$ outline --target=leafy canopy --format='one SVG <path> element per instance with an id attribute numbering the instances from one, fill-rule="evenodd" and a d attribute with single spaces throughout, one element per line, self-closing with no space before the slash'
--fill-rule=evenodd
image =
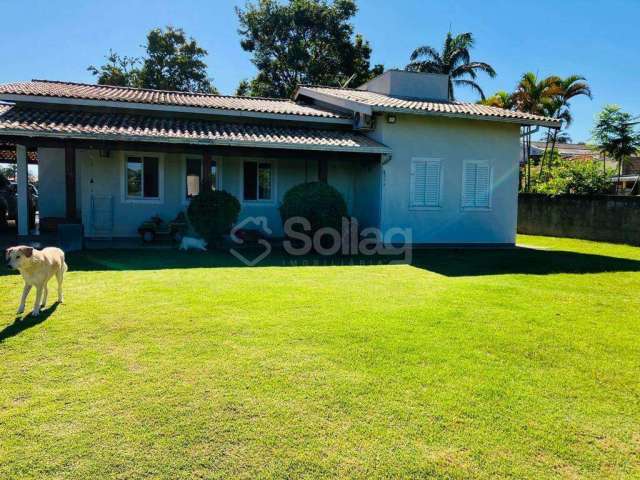
<path id="1" fill-rule="evenodd" d="M 556 152 L 553 161 L 546 161 L 552 167 L 547 170 L 543 178 L 533 183 L 532 191 L 549 195 L 571 194 L 584 195 L 590 195 L 608 193 L 612 187 L 610 179 L 613 175 L 613 170 L 607 168 L 603 169 L 602 164 L 589 160 L 568 160 L 560 159 Z"/>
<path id="2" fill-rule="evenodd" d="M 571 75 L 565 78 L 553 75 L 540 79 L 534 72 L 526 72 L 520 79 L 514 92 L 510 94 L 504 91 L 497 92 L 492 96 L 477 103 L 492 106 L 546 116 L 560 119 L 564 127 L 568 126 L 572 120 L 569 101 L 578 96 L 592 97 L 591 89 L 585 78 L 579 75 Z"/>
<path id="3" fill-rule="evenodd" d="M 100 67 L 92 66 L 88 67 L 89 72 L 98 77 L 98 84 L 169 90 L 212 93 L 218 93 L 207 74 L 207 64 L 203 61 L 208 52 L 197 44 L 193 38 L 188 37 L 182 29 L 169 26 L 164 29 L 156 28 L 147 33 L 146 56 L 140 58 L 121 56 L 111 50 L 106 57 L 107 62 Z"/>
<path id="4" fill-rule="evenodd" d="M 638 122 L 627 112 L 623 112 L 619 106 L 615 105 L 607 105 L 597 116 L 596 123 L 592 133 L 592 138 L 599 150 L 616 159 L 619 160 L 634 154 L 640 147 L 640 134 L 636 131 L 635 126 Z"/>
<path id="5" fill-rule="evenodd" d="M 448 32 L 441 51 L 427 45 L 419 47 L 412 52 L 410 62 L 405 69 L 409 71 L 444 74 L 449 76 L 448 91 L 450 100 L 454 100 L 454 86 L 463 86 L 470 87 L 484 99 L 484 93 L 481 88 L 476 82 L 478 72 L 484 72 L 492 78 L 497 75 L 492 66 L 484 62 L 471 61 L 470 52 L 474 45 L 475 41 L 471 33 L 462 33 L 454 36 L 451 32 Z"/>
<path id="6" fill-rule="evenodd" d="M 235 8 L 240 22 L 241 48 L 253 54 L 252 63 L 258 68 L 258 74 L 253 80 L 241 82 L 237 93 L 258 96 L 289 97 L 299 84 L 348 85 L 359 85 L 382 72 L 382 65 L 370 69 L 371 46 L 358 34 L 354 35 L 354 29 L 350 21 L 357 11 L 355 0 L 290 0 L 287 4 L 275 0 L 260 0 L 256 3 L 247 3 L 244 8 Z"/>

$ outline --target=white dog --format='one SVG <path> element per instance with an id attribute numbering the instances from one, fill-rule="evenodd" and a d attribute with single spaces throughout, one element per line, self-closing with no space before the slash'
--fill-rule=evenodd
<path id="1" fill-rule="evenodd" d="M 186 236 L 182 238 L 179 250 L 186 250 L 193 249 L 201 251 L 207 251 L 207 243 L 204 239 L 200 239 Z"/>
<path id="2" fill-rule="evenodd" d="M 36 287 L 36 295 L 32 316 L 38 316 L 41 308 L 45 306 L 48 294 L 48 289 L 47 285 L 50 279 L 55 275 L 58 283 L 58 302 L 62 304 L 63 298 L 62 285 L 64 273 L 68 270 L 63 250 L 53 247 L 49 247 L 42 250 L 38 250 L 29 246 L 17 246 L 6 249 L 5 258 L 8 267 L 19 271 L 24 279 L 25 284 L 17 313 L 20 314 L 24 312 L 26 299 L 32 287 Z"/>

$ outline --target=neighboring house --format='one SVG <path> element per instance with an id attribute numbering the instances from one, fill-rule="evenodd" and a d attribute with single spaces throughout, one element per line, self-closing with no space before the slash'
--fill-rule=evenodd
<path id="1" fill-rule="evenodd" d="M 572 143 L 555 143 L 555 149 L 561 158 L 575 160 L 601 160 L 600 153 L 584 143 L 570 144 Z M 547 146 L 546 141 L 531 141 L 531 156 L 535 158 L 542 157 L 546 148 L 551 149 L 551 143 Z"/>
<path id="2" fill-rule="evenodd" d="M 26 188 L 26 148 L 38 148 L 41 216 L 81 220 L 86 237 L 133 237 L 140 222 L 157 213 L 168 220 L 187 207 L 191 197 L 206 188 L 224 189 L 241 200 L 241 219 L 264 215 L 275 236 L 283 235 L 278 207 L 286 190 L 305 181 L 326 181 L 344 195 L 350 214 L 358 219 L 361 227 L 411 228 L 415 244 L 514 244 L 516 231 L 519 139 L 521 125 L 559 126 L 557 120 L 491 107 L 447 101 L 447 76 L 390 70 L 355 90 L 301 85 L 290 100 L 196 94 L 35 80 L 28 82 L 0 85 L 0 99 L 12 105 L 0 105 L 0 140 L 17 143 L 18 188 Z"/>
<path id="3" fill-rule="evenodd" d="M 621 176 L 615 175 L 611 180 L 614 184 L 617 192 L 627 195 L 640 195 L 640 157 L 636 156 L 632 156 L 623 163 Z"/>

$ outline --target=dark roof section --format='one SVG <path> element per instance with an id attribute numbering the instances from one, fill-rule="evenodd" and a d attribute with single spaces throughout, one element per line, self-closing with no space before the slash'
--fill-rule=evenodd
<path id="1" fill-rule="evenodd" d="M 548 126 L 560 126 L 560 122 L 556 119 L 515 111 L 472 103 L 433 101 L 387 95 L 363 90 L 334 87 L 308 86 L 299 86 L 296 95 L 309 96 L 313 98 L 315 94 L 330 99 L 342 100 L 359 104 L 370 108 L 375 112 L 427 114 L 474 118 L 482 118 L 492 120 L 501 120 L 531 124 L 540 124 Z"/>
<path id="2" fill-rule="evenodd" d="M 264 124 L 247 124 L 172 117 L 161 117 L 137 114 L 105 112 L 33 109 L 9 105 L 0 105 L 0 135 L 41 136 L 60 138 L 94 139 L 99 140 L 165 142 L 210 145 L 227 145 L 272 148 L 282 148 L 363 153 L 391 153 L 389 148 L 351 130 L 312 128 L 297 126 L 276 126 Z"/>
<path id="3" fill-rule="evenodd" d="M 0 163 L 16 163 L 16 148 L 15 144 L 6 142 L 0 142 Z M 29 164 L 37 164 L 37 149 L 33 148 L 29 148 L 27 151 L 27 158 Z"/>
<path id="4" fill-rule="evenodd" d="M 342 118 L 340 114 L 315 107 L 298 104 L 288 99 L 282 99 L 215 95 L 211 94 L 169 91 L 113 86 L 42 80 L 31 80 L 33 81 L 0 84 L 0 95 L 12 95 L 48 97 L 67 99 L 105 101 L 169 106 L 207 108 L 221 110 L 237 111 L 325 118 Z"/>

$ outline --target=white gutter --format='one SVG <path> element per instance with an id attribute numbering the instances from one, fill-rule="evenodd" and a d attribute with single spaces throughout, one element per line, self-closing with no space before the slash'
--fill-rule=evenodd
<path id="1" fill-rule="evenodd" d="M 199 145 L 204 146 L 231 146 L 255 148 L 265 148 L 337 152 L 383 154 L 390 154 L 393 150 L 383 145 L 377 146 L 358 146 L 352 147 L 329 145 L 331 146 L 320 145 L 289 143 L 282 143 L 251 141 L 210 139 L 196 139 L 150 136 L 109 135 L 105 134 L 98 135 L 77 133 L 66 134 L 47 132 L 1 129 L 0 138 L 4 135 L 17 136 L 29 138 L 34 137 L 41 137 L 68 140 L 89 140 L 135 142 L 142 142 Z"/>
<path id="2" fill-rule="evenodd" d="M 0 101 L 18 103 L 34 103 L 54 105 L 112 108 L 171 113 L 185 113 L 260 119 L 331 124 L 340 125 L 352 125 L 352 120 L 347 118 L 316 116 L 312 114 L 286 114 L 250 111 L 251 110 L 224 109 L 212 107 L 195 107 L 152 104 L 121 101 L 97 100 L 31 95 L 7 94 L 0 94 Z"/>

